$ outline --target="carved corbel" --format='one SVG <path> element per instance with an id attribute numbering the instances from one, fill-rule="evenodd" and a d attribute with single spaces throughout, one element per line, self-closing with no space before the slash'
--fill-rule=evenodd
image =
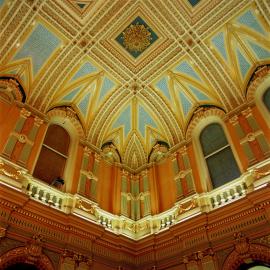
<path id="1" fill-rule="evenodd" d="M 249 256 L 250 243 L 248 238 L 246 238 L 242 232 L 239 232 L 234 234 L 235 242 L 235 251 L 240 255 L 238 256 L 245 257 L 249 257 L 250 255 Z"/>
<path id="2" fill-rule="evenodd" d="M 37 262 L 40 258 L 42 255 L 42 247 L 44 240 L 43 236 L 39 234 L 40 235 L 34 235 L 32 239 L 27 246 L 25 250 L 26 260 L 26 262 L 33 264 Z"/>

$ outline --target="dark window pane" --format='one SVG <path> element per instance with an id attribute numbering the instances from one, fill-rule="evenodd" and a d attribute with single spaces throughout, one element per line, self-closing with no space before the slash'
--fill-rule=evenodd
<path id="1" fill-rule="evenodd" d="M 52 183 L 52 181 L 58 177 L 62 178 L 65 166 L 66 158 L 47 148 L 45 147 L 47 146 L 42 146 L 42 147 L 36 166 L 34 171 L 33 176 L 46 182 L 50 184 Z"/>
<path id="2" fill-rule="evenodd" d="M 268 110 L 270 111 L 270 89 L 269 87 L 265 93 L 264 93 L 263 97 L 263 101 L 265 104 Z"/>
<path id="3" fill-rule="evenodd" d="M 58 125 L 50 125 L 48 128 L 43 144 L 45 144 L 50 147 L 59 152 L 65 155 L 69 154 L 68 153 L 69 145 L 70 140 L 69 135 L 65 129 Z"/>
<path id="4" fill-rule="evenodd" d="M 210 157 L 206 159 L 207 164 L 209 172 L 212 181 L 213 187 L 214 188 L 216 188 L 225 184 L 234 179 L 239 177 L 240 176 L 240 172 L 232 152 L 231 148 L 229 146 L 224 149 Z"/>
<path id="5" fill-rule="evenodd" d="M 204 156 L 206 156 L 223 147 L 227 145 L 228 143 L 222 127 L 219 124 L 216 123 L 208 125 L 201 133 L 200 136 L 200 140 L 202 147 Z"/>

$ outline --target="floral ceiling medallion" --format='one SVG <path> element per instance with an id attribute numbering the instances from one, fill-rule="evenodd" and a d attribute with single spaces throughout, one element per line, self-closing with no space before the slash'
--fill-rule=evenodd
<path id="1" fill-rule="evenodd" d="M 122 33 L 118 35 L 116 39 L 119 44 L 126 49 L 126 51 L 130 53 L 133 57 L 137 58 L 139 56 L 150 46 L 158 39 L 158 37 L 152 29 L 139 17 L 137 17 Z"/>

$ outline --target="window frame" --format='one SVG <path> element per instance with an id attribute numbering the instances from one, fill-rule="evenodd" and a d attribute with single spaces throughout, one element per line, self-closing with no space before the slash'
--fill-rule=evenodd
<path id="1" fill-rule="evenodd" d="M 48 129 L 50 125 L 58 125 L 65 129 L 69 136 L 70 141 L 69 142 L 69 147 L 67 155 L 64 169 L 63 178 L 65 182 L 64 188 L 65 189 L 61 191 L 67 192 L 71 192 L 72 188 L 73 181 L 73 177 L 75 172 L 75 168 L 78 149 L 79 141 L 80 140 L 79 135 L 76 128 L 75 128 L 73 124 L 68 118 L 61 116 L 53 116 L 48 123 L 46 129 L 40 142 L 39 149 L 35 159 L 35 161 L 32 168 L 31 172 L 32 176 L 37 164 L 42 148 L 43 144 L 47 149 L 49 149 L 60 155 L 65 156 L 57 151 L 48 147 L 44 142 Z M 41 181 L 43 180 L 42 179 L 38 179 Z M 46 182 L 43 181 L 45 184 Z"/>
<path id="2" fill-rule="evenodd" d="M 269 88 L 270 90 L 270 75 L 268 75 L 268 77 L 256 88 L 254 97 L 256 106 L 261 114 L 263 119 L 264 119 L 268 127 L 270 128 L 270 109 L 269 111 L 263 99 L 264 95 Z"/>
<path id="3" fill-rule="evenodd" d="M 204 155 L 200 139 L 201 132 L 209 125 L 214 123 L 219 124 L 222 128 L 228 143 L 224 149 L 229 146 L 231 149 L 237 165 L 239 169 L 240 173 L 240 178 L 243 172 L 243 168 L 241 162 L 237 153 L 230 135 L 224 122 L 221 118 L 215 115 L 212 115 L 200 120 L 192 132 L 192 144 L 194 149 L 195 157 L 197 164 L 198 171 L 200 175 L 200 179 L 202 188 L 204 192 L 208 192 L 214 189 L 205 156 Z M 231 180 L 234 181 L 239 178 Z M 219 188 L 221 187 L 216 187 Z"/>

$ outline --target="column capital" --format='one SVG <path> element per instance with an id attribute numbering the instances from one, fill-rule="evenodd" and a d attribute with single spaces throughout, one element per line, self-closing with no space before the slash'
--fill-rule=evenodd
<path id="1" fill-rule="evenodd" d="M 182 156 L 183 155 L 187 154 L 187 148 L 188 147 L 184 146 L 182 147 L 178 150 L 178 154 L 179 152 Z"/>
<path id="2" fill-rule="evenodd" d="M 178 152 L 174 152 L 173 153 L 172 152 L 170 156 L 171 160 L 177 159 Z"/>
<path id="3" fill-rule="evenodd" d="M 142 177 L 147 176 L 148 176 L 148 170 L 146 169 L 142 171 L 141 174 Z"/>
<path id="4" fill-rule="evenodd" d="M 233 125 L 235 125 L 239 123 L 239 117 L 236 115 L 232 116 L 229 120 L 229 122 Z"/>
<path id="5" fill-rule="evenodd" d="M 252 116 L 252 109 L 249 107 L 247 108 L 241 112 L 243 116 L 245 116 L 247 118 L 251 116 Z"/>
<path id="6" fill-rule="evenodd" d="M 84 153 L 89 155 L 92 154 L 92 150 L 87 146 L 85 146 L 84 149 Z"/>
<path id="7" fill-rule="evenodd" d="M 44 120 L 37 116 L 35 116 L 34 120 L 34 124 L 39 127 L 39 126 L 43 124 Z"/>
<path id="8" fill-rule="evenodd" d="M 121 171 L 121 176 L 129 177 L 127 176 L 129 176 L 129 172 L 123 169 Z"/>
<path id="9" fill-rule="evenodd" d="M 28 118 L 31 114 L 32 113 L 24 108 L 22 108 L 20 112 L 20 116 L 24 118 Z"/>
<path id="10" fill-rule="evenodd" d="M 95 161 L 99 162 L 101 159 L 101 155 L 95 152 L 94 157 L 95 155 Z"/>

